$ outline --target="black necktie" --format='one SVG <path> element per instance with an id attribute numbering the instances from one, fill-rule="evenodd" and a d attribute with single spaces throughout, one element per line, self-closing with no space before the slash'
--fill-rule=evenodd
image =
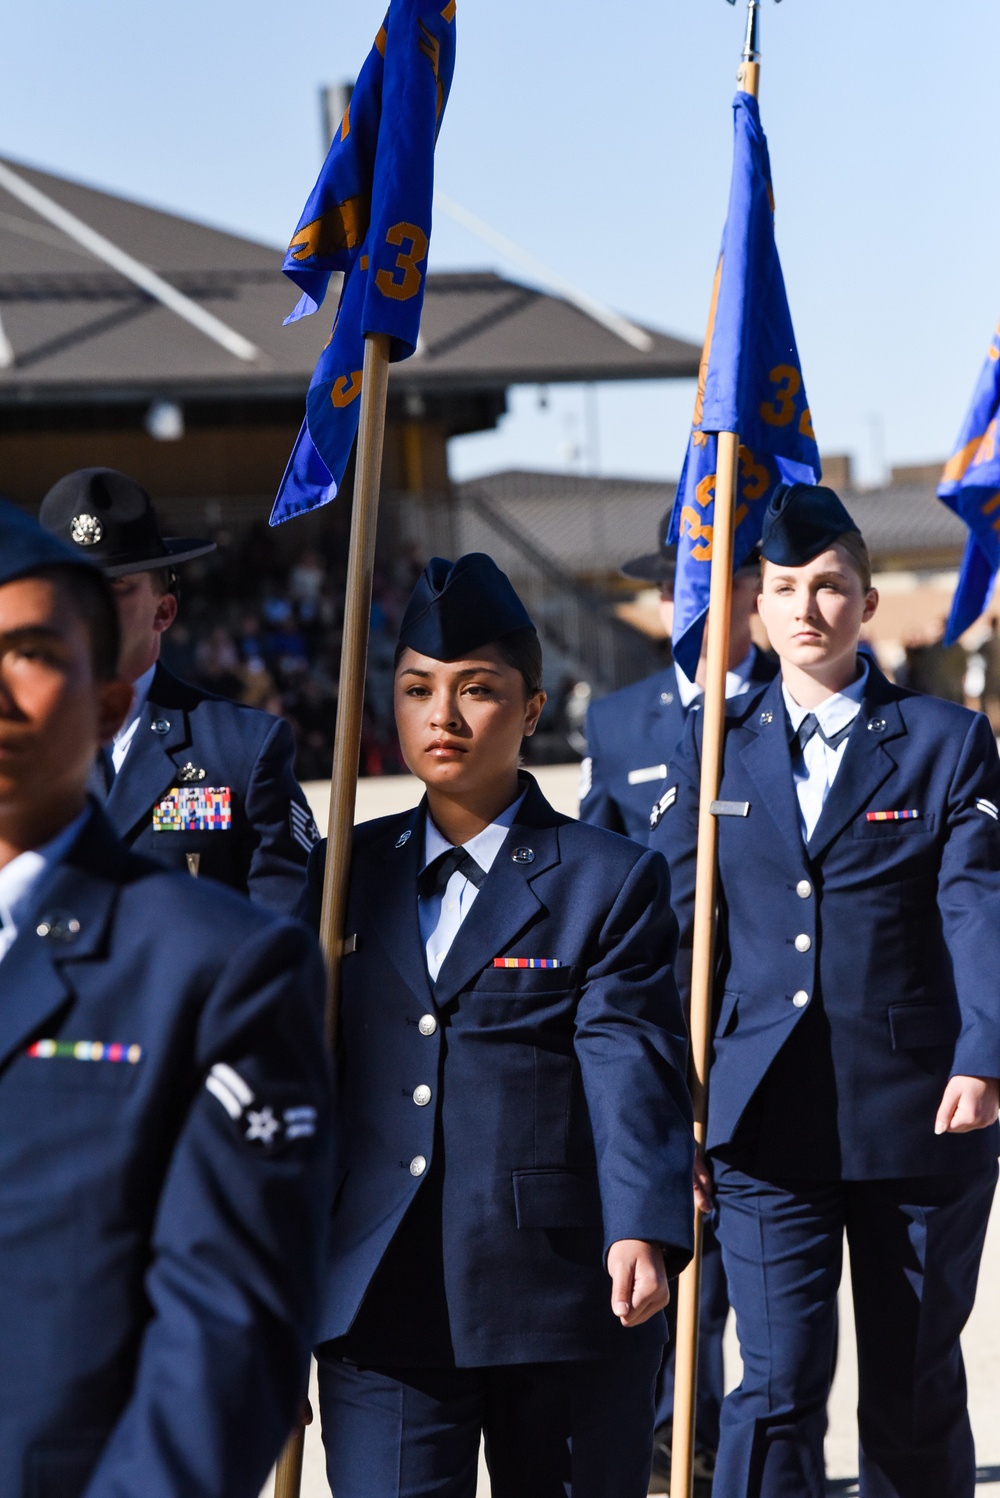
<path id="1" fill-rule="evenodd" d="M 807 743 L 816 733 L 831 748 L 836 748 L 848 737 L 854 724 L 854 719 L 835 732 L 828 735 L 821 727 L 815 714 L 809 712 L 802 721 L 793 736 L 793 744 L 797 744 L 799 755 L 803 752 Z"/>
<path id="2" fill-rule="evenodd" d="M 88 779 L 88 790 L 102 802 L 106 801 L 107 797 L 115 778 L 115 770 L 111 748 L 102 745 L 98 751 Z"/>
<path id="3" fill-rule="evenodd" d="M 464 848 L 454 847 L 437 856 L 418 875 L 418 894 L 423 898 L 443 893 L 453 873 L 459 872 L 479 889 L 486 879 L 486 872 Z"/>

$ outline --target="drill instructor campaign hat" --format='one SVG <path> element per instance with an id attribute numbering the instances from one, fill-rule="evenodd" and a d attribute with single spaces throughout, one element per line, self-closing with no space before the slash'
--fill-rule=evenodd
<path id="1" fill-rule="evenodd" d="M 191 538 L 162 537 L 151 497 L 136 481 L 110 468 L 85 468 L 62 477 L 46 494 L 39 513 L 40 523 L 80 556 L 96 564 L 109 579 L 170 566 L 205 555 L 216 549 L 216 542 Z"/>

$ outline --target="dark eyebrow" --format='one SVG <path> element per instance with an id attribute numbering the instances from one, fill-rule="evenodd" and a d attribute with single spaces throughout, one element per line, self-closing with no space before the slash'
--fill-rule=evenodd
<path id="1" fill-rule="evenodd" d="M 461 677 L 465 677 L 487 673 L 498 675 L 502 674 L 496 668 L 484 663 L 483 665 L 465 668 L 456 674 Z M 411 667 L 403 669 L 402 675 L 412 675 L 423 678 L 429 678 L 434 673 L 416 668 Z"/>
<path id="2" fill-rule="evenodd" d="M 0 632 L 0 648 L 35 641 L 51 641 L 62 642 L 65 638 L 62 632 L 50 625 L 39 624 L 35 625 L 27 625 Z"/>

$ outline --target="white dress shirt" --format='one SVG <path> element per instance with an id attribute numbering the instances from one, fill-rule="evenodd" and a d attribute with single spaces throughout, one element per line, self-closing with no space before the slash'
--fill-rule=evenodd
<path id="1" fill-rule="evenodd" d="M 454 871 L 443 893 L 418 898 L 418 920 L 425 951 L 429 976 L 435 982 L 457 933 L 479 892 L 478 887 L 458 871 Z M 526 791 L 522 791 L 511 805 L 502 812 L 493 823 L 463 845 L 464 849 L 484 871 L 488 871 L 494 862 L 522 804 Z M 424 854 L 421 871 L 440 855 L 449 851 L 454 845 L 445 840 L 428 813 L 426 820 Z"/>
<path id="2" fill-rule="evenodd" d="M 792 754 L 793 773 L 804 839 L 808 841 L 816 827 L 846 750 L 847 738 L 835 747 L 829 746 L 818 733 L 814 733 L 800 754 L 793 743 Z M 812 709 L 800 707 L 782 682 L 784 701 L 793 732 L 797 732 L 804 719 L 812 711 L 824 733 L 834 735 L 858 716 L 868 677 L 868 665 L 863 655 L 858 657 L 862 667 L 860 676 L 841 692 L 833 693 Z"/>
<path id="3" fill-rule="evenodd" d="M 133 683 L 133 696 L 129 711 L 121 727 L 114 736 L 111 753 L 116 774 L 120 771 L 132 742 L 155 675 L 156 667 L 155 663 Z"/>
<path id="4" fill-rule="evenodd" d="M 0 963 L 13 944 L 41 879 L 62 861 L 89 815 L 89 806 L 53 839 L 41 847 L 23 852 L 0 870 Z"/>
<path id="5" fill-rule="evenodd" d="M 751 687 L 750 677 L 756 657 L 756 647 L 752 645 L 747 655 L 733 670 L 727 671 L 725 695 L 727 700 L 745 694 Z M 674 666 L 680 700 L 686 712 L 692 703 L 703 695 L 703 688 L 695 682 L 691 681 L 675 661 Z"/>

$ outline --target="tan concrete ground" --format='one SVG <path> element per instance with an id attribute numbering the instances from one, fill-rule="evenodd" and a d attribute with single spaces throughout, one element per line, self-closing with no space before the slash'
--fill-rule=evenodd
<path id="1" fill-rule="evenodd" d="M 976 1496 L 1000 1498 L 1000 1209 L 994 1210 L 981 1273 L 977 1304 L 963 1341 L 968 1373 L 971 1413 L 981 1477 Z M 857 1456 L 855 1348 L 849 1282 L 842 1289 L 840 1361 L 831 1397 L 827 1458 L 832 1493 L 846 1496 L 856 1492 Z M 408 776 L 360 782 L 357 804 L 358 821 L 415 805 L 420 793 L 419 783 Z M 549 801 L 571 816 L 576 814 L 577 765 L 541 768 L 536 774 Z M 319 1435 L 315 1427 L 308 1432 L 302 1498 L 328 1498 Z M 738 1347 L 731 1319 L 726 1344 L 727 1383 L 738 1383 L 740 1366 Z M 325 828 L 328 787 L 314 783 L 305 788 L 321 828 Z M 478 1498 L 489 1498 L 488 1478 L 483 1467 Z"/>

